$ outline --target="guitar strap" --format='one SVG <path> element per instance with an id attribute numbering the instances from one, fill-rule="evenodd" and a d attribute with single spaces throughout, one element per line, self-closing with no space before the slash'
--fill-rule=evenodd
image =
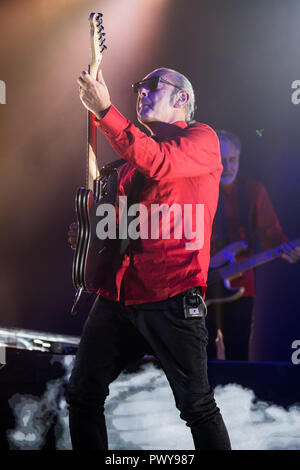
<path id="1" fill-rule="evenodd" d="M 127 200 L 127 206 L 128 208 L 133 204 L 138 202 L 138 197 L 141 191 L 144 184 L 145 178 L 145 176 L 138 171 L 136 170 L 134 178 L 132 185 L 132 188 Z M 122 240 L 120 244 L 120 255 L 124 254 L 128 247 L 130 242 L 130 238 L 128 236 L 128 228 L 130 223 L 134 218 L 134 216 L 127 216 L 127 238 Z"/>
<path id="2" fill-rule="evenodd" d="M 248 196 L 246 188 L 246 180 L 243 178 L 238 178 L 237 181 L 238 200 L 239 202 L 240 214 L 244 229 L 245 229 L 245 234 L 246 240 L 244 240 L 248 243 L 249 247 L 252 242 L 252 239 L 250 225 L 250 218 L 249 205 Z"/>
<path id="3" fill-rule="evenodd" d="M 100 171 L 100 173 L 104 170 L 115 169 L 113 168 L 118 168 L 127 162 L 123 159 L 118 159 L 106 164 L 105 165 Z"/>
<path id="4" fill-rule="evenodd" d="M 217 234 L 216 245 L 216 250 L 217 252 L 229 244 L 229 234 L 227 221 L 225 216 L 224 201 L 222 191 L 220 188 L 219 194 L 219 198 L 216 212 L 213 225 L 215 226 L 213 231 Z"/>
<path id="5" fill-rule="evenodd" d="M 240 215 L 242 223 L 245 233 L 246 241 L 250 244 L 252 240 L 251 234 L 250 223 L 249 205 L 247 193 L 246 188 L 246 180 L 243 178 L 238 178 L 237 183 L 237 189 L 239 205 Z M 229 234 L 228 223 L 225 216 L 224 201 L 223 197 L 222 190 L 220 190 L 218 204 L 214 224 L 218 235 L 217 242 L 217 252 L 223 248 L 230 243 Z"/>
<path id="6" fill-rule="evenodd" d="M 145 178 L 146 177 L 136 170 L 133 179 L 131 190 L 128 196 L 127 201 L 127 205 L 128 209 L 134 203 L 138 202 L 138 197 L 141 190 L 144 184 Z M 101 171 L 109 171 L 112 169 L 118 168 L 127 163 L 125 159 L 119 159 L 107 164 L 103 167 Z M 124 254 L 128 247 L 130 242 L 129 238 L 125 239 L 122 239 L 120 245 L 120 254 Z M 127 235 L 128 233 L 128 228 L 130 223 L 134 218 L 134 216 L 127 216 Z"/>

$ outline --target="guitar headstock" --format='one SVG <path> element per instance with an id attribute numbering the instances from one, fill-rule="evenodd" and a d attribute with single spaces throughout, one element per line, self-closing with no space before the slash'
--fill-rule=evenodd
<path id="1" fill-rule="evenodd" d="M 100 13 L 91 13 L 89 17 L 90 27 L 91 56 L 91 60 L 89 68 L 91 76 L 95 79 L 97 78 L 97 72 L 99 65 L 101 62 L 104 51 L 107 48 L 105 44 L 105 36 L 103 24 L 103 15 Z"/>

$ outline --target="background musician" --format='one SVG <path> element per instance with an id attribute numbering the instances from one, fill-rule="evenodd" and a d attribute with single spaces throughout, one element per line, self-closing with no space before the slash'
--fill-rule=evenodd
<path id="1" fill-rule="evenodd" d="M 300 247 L 296 248 L 289 245 L 288 239 L 284 234 L 266 189 L 263 184 L 252 179 L 244 179 L 238 176 L 241 147 L 240 139 L 231 132 L 221 130 L 217 132 L 220 143 L 223 171 L 221 177 L 219 203 L 213 227 L 211 255 L 213 255 L 229 244 L 243 239 L 250 247 L 239 256 L 238 260 L 249 257 L 254 252 L 257 236 L 263 249 L 268 249 L 284 243 L 283 250 L 281 257 L 291 263 L 296 262 L 300 256 Z M 254 272 L 252 268 L 231 281 L 231 287 L 245 287 L 245 292 L 241 298 L 232 302 L 209 306 L 208 311 L 207 323 L 209 331 L 208 359 L 248 360 L 249 343 L 252 329 L 255 292 Z"/>

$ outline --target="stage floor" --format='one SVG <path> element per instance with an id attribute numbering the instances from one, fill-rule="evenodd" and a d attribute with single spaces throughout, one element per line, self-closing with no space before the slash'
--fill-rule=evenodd
<path id="1" fill-rule="evenodd" d="M 110 387 L 110 395 L 106 403 L 106 417 L 110 450 L 193 450 L 193 445 L 190 430 L 180 418 L 168 383 L 162 370 L 152 361 L 145 361 L 133 370 L 124 372 Z M 215 386 L 215 397 L 228 429 L 233 449 L 240 450 L 260 450 L 279 449 L 300 450 L 300 405 L 296 404 L 285 407 L 258 399 L 252 389 L 234 382 Z M 8 402 L 14 420 L 10 420 L 6 433 L 9 449 L 71 449 L 68 427 L 68 416 L 64 393 L 64 388 L 75 357 L 55 355 L 49 360 L 52 366 L 59 365 L 64 373 L 60 376 L 47 382 L 43 392 L 38 395 L 31 393 L 11 393 Z M 215 364 L 217 368 L 229 369 L 230 364 Z M 243 371 L 252 365 L 239 363 Z"/>

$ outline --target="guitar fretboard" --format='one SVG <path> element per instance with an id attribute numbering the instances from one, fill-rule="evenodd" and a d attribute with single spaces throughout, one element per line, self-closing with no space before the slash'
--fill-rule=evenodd
<path id="1" fill-rule="evenodd" d="M 256 266 L 261 265 L 269 261 L 273 260 L 281 255 L 281 248 L 280 246 L 266 251 L 265 252 L 254 255 L 248 259 L 242 260 L 237 263 L 220 268 L 222 278 L 228 278 L 250 269 Z"/>
<path id="2" fill-rule="evenodd" d="M 239 274 L 252 268 L 273 260 L 278 257 L 283 253 L 282 245 L 273 248 L 257 254 L 252 256 L 251 257 L 225 266 L 214 270 L 209 274 L 209 282 L 215 282 L 221 279 L 227 279 L 234 276 Z M 300 238 L 299 238 L 291 242 L 288 242 L 291 247 L 295 248 L 300 245 Z"/>

